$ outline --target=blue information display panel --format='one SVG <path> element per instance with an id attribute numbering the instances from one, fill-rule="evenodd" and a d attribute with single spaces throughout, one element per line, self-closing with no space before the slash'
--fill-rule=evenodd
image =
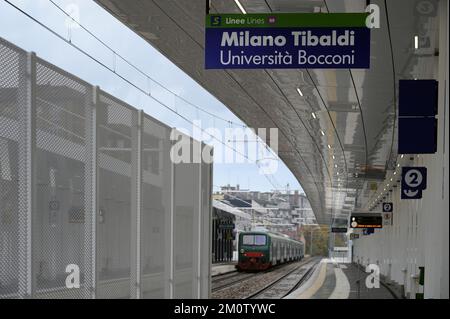
<path id="1" fill-rule="evenodd" d="M 213 15 L 207 16 L 207 20 L 205 44 L 205 69 L 242 69 L 325 68 L 370 68 L 370 29 L 365 26 L 365 14 L 352 14 L 350 18 L 344 14 L 268 14 L 266 15 L 254 15 L 251 19 L 245 15 Z M 314 26 L 307 26 L 308 22 Z"/>
<path id="2" fill-rule="evenodd" d="M 433 117 L 437 115 L 438 103 L 438 82 L 435 80 L 399 80 L 399 117 Z"/>
<path id="3" fill-rule="evenodd" d="M 434 117 L 437 115 L 438 87 L 438 82 L 435 80 L 399 80 L 399 107 L 398 130 L 398 154 L 434 154 L 437 150 L 437 119 Z"/>

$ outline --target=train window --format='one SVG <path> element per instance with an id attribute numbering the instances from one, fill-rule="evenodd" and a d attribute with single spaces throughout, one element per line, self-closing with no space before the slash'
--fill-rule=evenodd
<path id="1" fill-rule="evenodd" d="M 264 235 L 244 235 L 242 239 L 242 244 L 245 245 L 249 245 L 262 246 L 266 245 L 266 236 Z"/>
<path id="2" fill-rule="evenodd" d="M 255 235 L 255 245 L 266 245 L 266 236 L 264 235 Z"/>
<path id="3" fill-rule="evenodd" d="M 243 245 L 253 245 L 254 243 L 254 236 L 252 235 L 244 235 L 242 241 Z"/>

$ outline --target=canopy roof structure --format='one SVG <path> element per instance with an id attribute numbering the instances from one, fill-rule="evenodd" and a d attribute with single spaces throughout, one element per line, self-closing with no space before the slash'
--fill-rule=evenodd
<path id="1" fill-rule="evenodd" d="M 327 224 L 336 218 L 347 218 L 351 211 L 366 209 L 373 194 L 384 180 L 387 170 L 394 168 L 397 160 L 397 106 L 398 79 L 431 78 L 437 65 L 438 29 L 435 13 L 431 12 L 426 16 L 415 14 L 418 9 L 415 1 L 405 0 L 370 1 L 380 7 L 380 28 L 371 30 L 370 69 L 357 69 L 223 70 L 204 70 L 204 49 L 206 0 L 145 0 L 139 1 L 95 0 L 104 8 L 157 49 L 231 110 L 251 128 L 279 128 L 279 155 L 299 181 L 310 202 L 318 223 Z M 247 13 L 292 12 L 364 12 L 368 1 L 359 0 L 239 0 Z M 210 13 L 242 13 L 234 0 L 210 0 Z M 421 47 L 415 48 L 415 35 L 420 35 Z"/>

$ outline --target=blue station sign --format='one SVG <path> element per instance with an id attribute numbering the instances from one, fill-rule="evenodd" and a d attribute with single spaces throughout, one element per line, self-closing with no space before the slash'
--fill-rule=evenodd
<path id="1" fill-rule="evenodd" d="M 427 167 L 402 167 L 401 193 L 401 199 L 421 199 L 423 191 L 427 188 Z"/>
<path id="2" fill-rule="evenodd" d="M 207 15 L 206 19 L 205 44 L 205 69 L 261 69 L 310 68 L 342 68 L 365 69 L 370 67 L 370 30 L 365 24 L 367 13 L 283 13 L 279 14 L 235 14 Z"/>

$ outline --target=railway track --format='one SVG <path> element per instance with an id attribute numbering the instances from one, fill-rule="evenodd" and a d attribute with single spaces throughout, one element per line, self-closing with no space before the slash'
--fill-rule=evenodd
<path id="1" fill-rule="evenodd" d="M 251 295 L 246 298 L 251 299 L 281 299 L 288 295 L 296 289 L 309 278 L 320 261 L 320 258 L 314 258 L 306 263 L 297 267 L 284 275 L 275 281 L 266 286 L 261 289 L 256 291 Z"/>
<path id="2" fill-rule="evenodd" d="M 212 278 L 212 292 L 215 292 L 226 288 L 234 285 L 254 276 L 256 274 L 244 273 L 240 273 L 236 271 L 222 275 L 218 275 Z"/>
<path id="3" fill-rule="evenodd" d="M 278 282 L 289 275 L 295 272 L 312 261 L 310 258 L 299 262 L 293 262 L 258 273 L 237 273 L 243 276 L 231 276 L 217 282 L 213 277 L 212 288 L 212 293 L 211 297 L 214 299 L 246 299 L 255 297 L 264 290 Z"/>

